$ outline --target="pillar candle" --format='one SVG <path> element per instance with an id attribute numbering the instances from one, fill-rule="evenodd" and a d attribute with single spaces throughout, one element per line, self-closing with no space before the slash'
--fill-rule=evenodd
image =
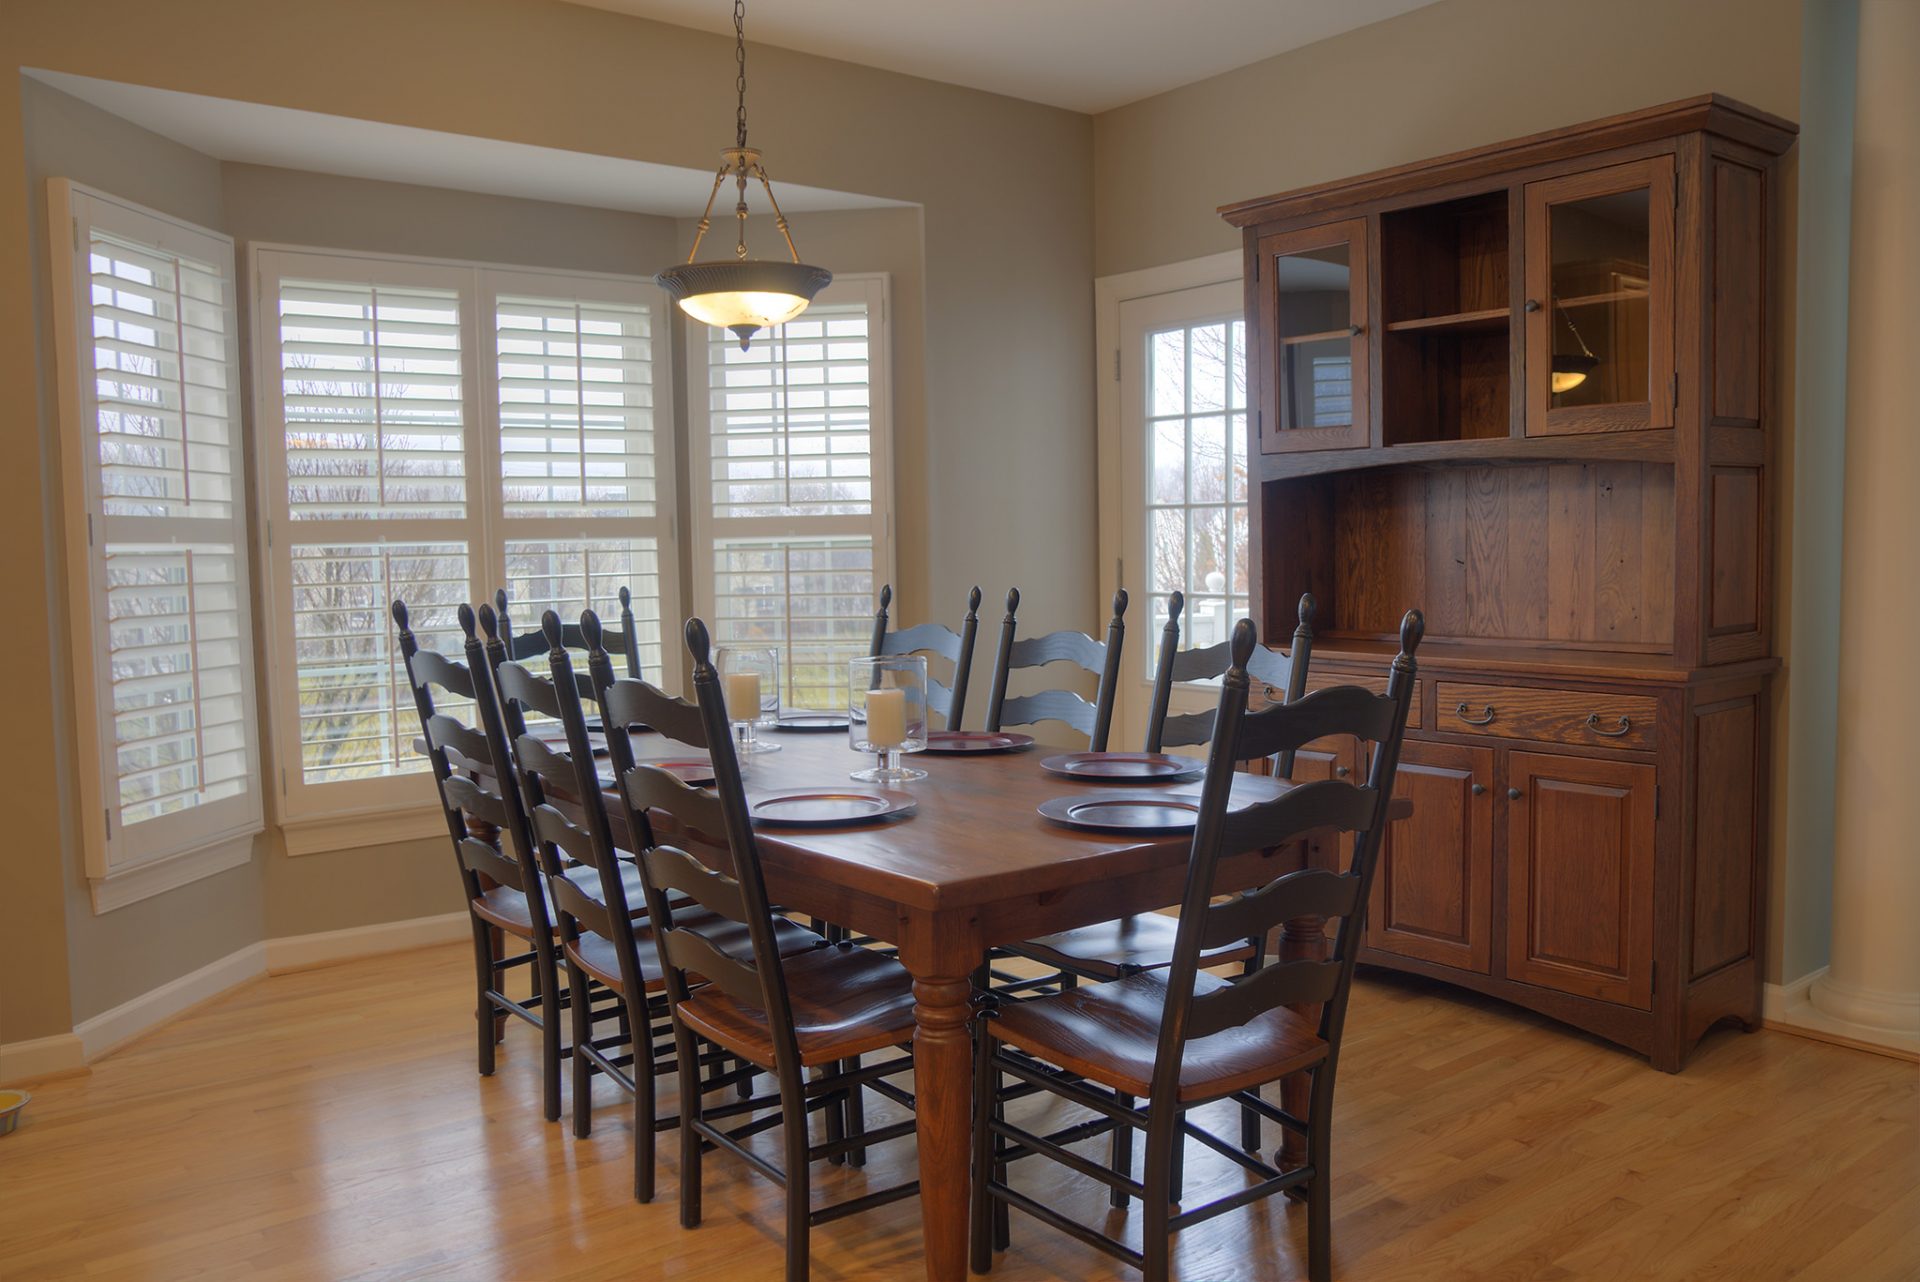
<path id="1" fill-rule="evenodd" d="M 906 738 L 906 691 L 898 689 L 873 689 L 867 693 L 867 739 L 876 748 L 895 748 L 904 743 Z"/>
<path id="2" fill-rule="evenodd" d="M 760 674 L 756 672 L 729 673 L 725 677 L 725 701 L 730 721 L 757 721 L 761 714 Z"/>

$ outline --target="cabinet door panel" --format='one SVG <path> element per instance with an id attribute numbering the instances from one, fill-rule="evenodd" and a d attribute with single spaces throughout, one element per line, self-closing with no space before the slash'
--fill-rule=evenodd
<path id="1" fill-rule="evenodd" d="M 1369 438 L 1368 275 L 1366 220 L 1357 219 L 1260 238 L 1257 245 L 1260 392 L 1258 436 L 1262 452 L 1365 447 Z"/>
<path id="2" fill-rule="evenodd" d="M 1409 741 L 1403 745 L 1394 793 L 1412 802 L 1413 814 L 1389 825 L 1369 905 L 1367 940 L 1368 947 L 1485 974 L 1491 970 L 1492 835 L 1492 749 Z"/>
<path id="3" fill-rule="evenodd" d="M 1526 190 L 1525 332 L 1526 434 L 1530 436 L 1672 427 L 1674 394 L 1673 287 L 1674 221 L 1674 173 L 1672 156 L 1659 157 L 1529 184 Z"/>
<path id="4" fill-rule="evenodd" d="M 1507 977 L 1574 994 L 1645 1009 L 1651 1008 L 1655 774 L 1653 766 L 1544 754 L 1513 753 L 1508 758 Z"/>

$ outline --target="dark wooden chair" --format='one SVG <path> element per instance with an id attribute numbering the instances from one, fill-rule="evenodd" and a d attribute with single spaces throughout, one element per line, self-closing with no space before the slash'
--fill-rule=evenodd
<path id="1" fill-rule="evenodd" d="M 691 788 L 667 771 L 641 763 L 620 775 L 631 829 L 640 836 L 637 854 L 653 920 L 659 967 L 665 974 L 680 1062 L 689 1062 L 702 1038 L 772 1074 L 777 1090 L 768 1096 L 710 1107 L 704 1098 L 720 1081 L 682 1078 L 681 1221 L 689 1229 L 700 1223 L 702 1155 L 708 1145 L 728 1151 L 785 1189 L 787 1282 L 809 1278 L 809 1227 L 917 1194 L 914 1181 L 814 1210 L 809 1203 L 810 1163 L 913 1134 L 913 1119 L 811 1144 L 807 1121 L 810 1111 L 844 1105 L 851 1091 L 865 1087 L 911 1109 L 913 1097 L 887 1079 L 910 1069 L 914 1011 L 911 979 L 897 961 L 848 944 L 834 944 L 782 956 L 779 917 L 768 903 L 759 853 L 704 623 L 694 618 L 685 625 L 698 703 L 696 708 L 632 682 L 617 682 L 605 692 L 609 717 L 647 722 L 673 739 L 707 744 L 717 781 L 713 791 Z M 746 1137 L 776 1125 L 783 1129 L 784 1163 L 777 1165 L 745 1146 Z M 723 842 L 729 876 L 690 851 Z M 842 1067 L 864 1054 L 898 1047 L 902 1054 L 853 1070 Z M 727 1129 L 722 1119 L 774 1107 L 780 1112 Z M 678 890 L 695 902 L 689 908 L 670 904 L 666 892 Z"/>
<path id="2" fill-rule="evenodd" d="M 978 608 L 983 594 L 978 586 L 971 589 L 961 630 L 957 633 L 938 623 L 930 622 L 890 632 L 888 613 L 892 598 L 891 585 L 882 585 L 869 652 L 872 657 L 924 653 L 935 655 L 952 664 L 951 686 L 929 673 L 928 709 L 942 717 L 942 728 L 952 731 L 961 729 L 978 624 Z"/>
<path id="3" fill-rule="evenodd" d="M 1113 597 L 1113 611 L 1104 644 L 1083 633 L 1065 630 L 1034 638 L 1016 639 L 1019 589 L 1008 591 L 985 728 L 996 732 L 1008 725 L 1032 725 L 1048 721 L 1061 722 L 1087 736 L 1090 751 L 1106 751 L 1120 669 L 1128 595 L 1123 588 Z M 1039 667 L 1058 661 L 1070 662 L 1099 677 L 1096 699 L 1092 704 L 1074 691 L 1054 688 L 1011 698 L 1006 692 L 1012 670 Z"/>
<path id="4" fill-rule="evenodd" d="M 1330 1279 L 1330 1128 L 1336 1068 L 1367 902 L 1385 828 L 1416 672 L 1414 655 L 1424 627 L 1416 610 L 1401 623 L 1401 645 L 1384 696 L 1353 686 L 1334 687 L 1256 714 L 1246 710 L 1256 633 L 1250 620 L 1237 624 L 1220 700 L 1171 967 L 1022 1002 L 983 1001 L 977 1031 L 972 1263 L 976 1273 L 990 1270 L 994 1244 L 1005 1244 L 1004 1207 L 1014 1207 L 1143 1270 L 1148 1282 L 1167 1282 L 1172 1233 L 1284 1190 L 1303 1188 L 1308 1208 L 1308 1269 L 1314 1282 Z M 1031 1133 L 1005 1120 L 1003 1075 L 1086 1108 L 1104 1122 L 1145 1132 L 1144 1179 L 1108 1170 L 1063 1148 L 1061 1139 L 1083 1137 L 1087 1124 L 1048 1137 Z M 1142 1201 L 1142 1250 L 1137 1250 L 1009 1186 L 1008 1164 L 1036 1154 L 1047 1156 Z M 1329 735 L 1351 735 L 1374 744 L 1367 782 L 1320 781 L 1291 788 L 1275 800 L 1228 810 L 1237 763 L 1278 754 Z M 1215 868 L 1221 859 L 1280 846 L 1314 830 L 1354 833 L 1352 862 L 1343 872 L 1306 868 L 1216 905 Z M 1279 923 L 1299 916 L 1339 919 L 1331 959 L 1282 961 L 1238 980 L 1222 980 L 1201 969 L 1201 955 L 1210 945 L 1264 935 Z M 1305 1164 L 1283 1171 L 1190 1123 L 1189 1109 L 1231 1098 L 1307 1138 Z M 1257 1176 L 1259 1181 L 1204 1205 L 1175 1210 L 1176 1153 L 1191 1135 Z M 1302 1071 L 1312 1075 L 1308 1116 L 1298 1117 L 1260 1098 L 1258 1087 Z"/>
<path id="5" fill-rule="evenodd" d="M 631 594 L 628 587 L 622 585 L 616 592 L 620 607 L 618 628 L 602 626 L 602 642 L 610 652 L 618 652 L 624 659 L 627 676 L 633 679 L 643 679 L 635 617 L 631 607 Z M 508 658 L 518 662 L 545 656 L 551 649 L 542 630 L 515 633 L 509 615 L 510 597 L 506 588 L 496 590 L 495 601 L 500 633 Z M 562 636 L 565 649 L 584 651 L 589 647 L 577 623 L 562 622 Z"/>
<path id="6" fill-rule="evenodd" d="M 1169 619 L 1164 627 L 1144 750 L 1157 753 L 1172 747 L 1210 743 L 1218 713 L 1216 707 L 1188 714 L 1169 714 L 1174 684 L 1222 678 L 1230 666 L 1231 640 L 1200 649 L 1180 650 L 1180 620 L 1185 596 L 1176 590 L 1169 601 Z M 1291 648 L 1286 654 L 1265 646 L 1257 647 L 1247 668 L 1256 695 L 1271 701 L 1293 702 L 1304 693 L 1312 646 L 1312 621 L 1317 603 L 1311 593 L 1300 596 Z M 1291 778 L 1293 761 L 1291 752 L 1274 764 L 1277 777 Z"/>
<path id="7" fill-rule="evenodd" d="M 518 1017 L 541 1031 L 544 1107 L 549 1122 L 560 1117 L 560 1009 L 564 998 L 557 979 L 552 915 L 533 856 L 525 812 L 512 785 L 513 771 L 503 752 L 498 708 L 471 607 L 462 603 L 457 614 L 465 636 L 465 663 L 421 646 L 410 628 L 408 606 L 396 599 L 390 609 L 470 912 L 475 965 L 479 1073 L 492 1076 L 506 1016 Z M 439 709 L 435 690 L 471 700 L 484 728 L 476 729 Z M 521 967 L 531 971 L 531 995 L 524 1003 L 505 994 L 505 976 Z M 504 942 L 509 936 L 526 942 L 526 951 L 504 956 Z"/>

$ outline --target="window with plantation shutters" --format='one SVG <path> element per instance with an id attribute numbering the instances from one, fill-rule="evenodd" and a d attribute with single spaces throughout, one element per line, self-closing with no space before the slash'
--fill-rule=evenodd
<path id="1" fill-rule="evenodd" d="M 589 606 L 617 624 L 619 588 L 629 589 L 648 675 L 661 671 L 660 619 L 678 611 L 673 578 L 670 438 L 656 426 L 667 333 L 657 325 L 659 291 L 646 281 L 263 246 L 255 251 L 263 502 L 267 525 L 275 735 L 290 852 L 431 832 L 436 815 L 418 781 L 427 763 L 413 748 L 419 728 L 388 610 L 395 599 L 406 601 L 414 634 L 428 648 L 459 650 L 458 606 L 509 591 L 516 630 L 534 629 L 549 607 L 572 619 Z"/>
<path id="2" fill-rule="evenodd" d="M 884 275 L 838 277 L 799 318 L 755 336 L 746 352 L 727 331 L 704 326 L 691 375 L 695 490 L 707 501 L 694 507 L 695 563 L 711 570 L 699 580 L 696 610 L 709 620 L 718 643 L 777 647 L 781 653 L 784 706 L 830 710 L 846 706 L 847 659 L 865 654 L 877 587 L 891 576 L 891 427 Z"/>
<path id="3" fill-rule="evenodd" d="M 58 179 L 50 185 L 56 280 L 64 448 L 76 704 L 83 752 L 97 767 L 82 771 L 86 864 L 97 910 L 105 910 L 246 860 L 262 823 L 240 450 L 233 248 L 228 238 Z"/>

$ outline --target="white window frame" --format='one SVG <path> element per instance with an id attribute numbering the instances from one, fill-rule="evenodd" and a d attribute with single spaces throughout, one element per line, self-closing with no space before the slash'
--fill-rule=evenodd
<path id="1" fill-rule="evenodd" d="M 872 499 L 868 515 L 772 517 L 716 517 L 713 510 L 709 327 L 689 319 L 685 377 L 689 422 L 688 441 L 691 505 L 693 613 L 711 621 L 716 611 L 714 557 L 716 545 L 730 539 L 807 539 L 866 536 L 872 539 L 874 588 L 895 581 L 894 469 L 890 273 L 839 274 L 814 300 L 822 305 L 864 301 L 868 309 L 869 421 Z"/>
<path id="2" fill-rule="evenodd" d="M 238 320 L 239 287 L 232 238 L 68 180 L 49 180 L 49 227 L 69 598 L 77 737 L 82 768 L 79 779 L 84 865 L 96 915 L 246 863 L 264 823 L 251 616 Z M 150 524 L 157 536 L 181 543 L 199 542 L 217 518 L 110 518 L 102 511 L 88 227 L 211 263 L 224 270 L 233 492 L 227 525 L 240 601 L 237 617 L 248 775 L 252 786 L 241 794 L 146 820 L 129 829 L 117 821 L 118 777 L 112 694 L 100 658 L 108 653 L 104 530 L 111 519 L 134 519 Z"/>
<path id="3" fill-rule="evenodd" d="M 303 778 L 292 630 L 291 546 L 334 539 L 351 544 L 466 542 L 470 601 L 489 601 L 505 580 L 505 545 L 510 539 L 655 538 L 658 550 L 662 615 L 675 609 L 680 598 L 677 546 L 670 302 L 656 284 L 639 277 L 257 243 L 249 252 L 260 513 L 259 539 L 267 617 L 261 624 L 266 641 L 272 750 L 279 800 L 278 818 L 290 856 L 348 849 L 444 833 L 444 818 L 424 775 L 400 774 L 357 780 L 309 783 Z M 464 517 L 325 521 L 289 519 L 278 297 L 282 278 L 452 289 L 459 295 L 467 500 Z M 651 517 L 583 518 L 505 518 L 501 470 L 496 301 L 501 296 L 546 295 L 648 307 L 650 324 L 655 514 Z"/>
<path id="4" fill-rule="evenodd" d="M 1145 509 L 1144 490 L 1127 482 L 1144 464 L 1144 441 L 1130 440 L 1122 425 L 1126 396 L 1141 397 L 1143 389 L 1138 380 L 1123 378 L 1122 333 L 1122 305 L 1244 279 L 1244 256 L 1236 250 L 1097 279 L 1094 283 L 1096 336 L 1096 423 L 1101 599 L 1106 600 L 1129 581 L 1127 566 L 1133 564 L 1140 579 L 1142 549 L 1129 539 L 1129 531 L 1137 528 Z M 1130 660 L 1116 691 L 1115 741 L 1134 744 L 1143 741 L 1154 679 Z M 1218 694 L 1187 682 L 1174 690 L 1173 710 L 1180 713 L 1215 706 Z M 1143 624 L 1139 633 L 1156 656 L 1160 642 L 1157 630 Z M 1257 455 L 1249 454 L 1249 468 L 1256 468 Z M 1147 596 L 1139 596 L 1144 611 Z M 1249 486 L 1259 484 L 1250 474 Z"/>

